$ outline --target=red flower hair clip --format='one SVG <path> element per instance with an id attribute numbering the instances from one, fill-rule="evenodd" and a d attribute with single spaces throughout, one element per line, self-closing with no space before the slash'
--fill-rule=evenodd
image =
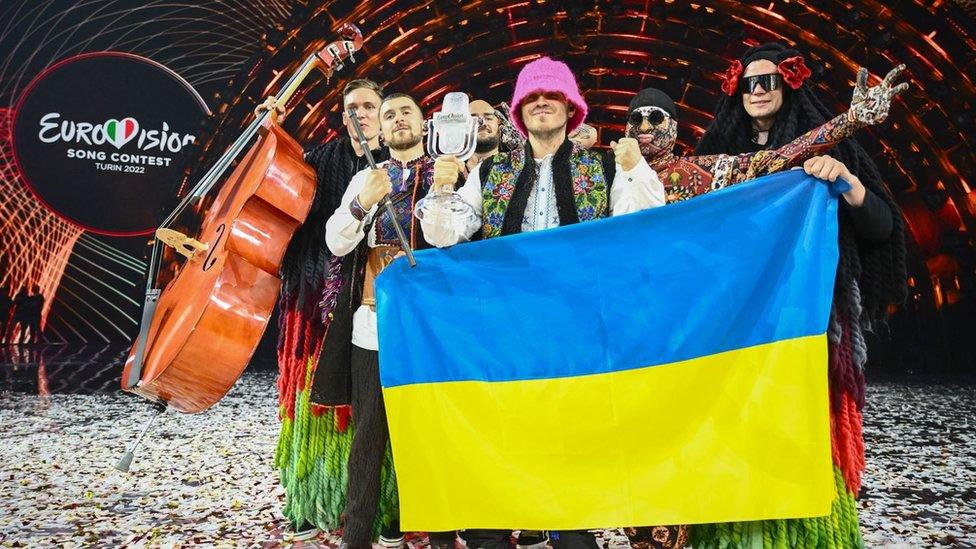
<path id="1" fill-rule="evenodd" d="M 794 90 L 798 89 L 802 84 L 812 73 L 810 69 L 806 66 L 802 56 L 797 55 L 783 60 L 777 66 L 777 70 L 782 76 L 784 81 Z"/>
<path id="2" fill-rule="evenodd" d="M 721 90 L 730 97 L 734 95 L 739 83 L 739 79 L 743 71 L 742 63 L 739 60 L 735 60 L 721 76 L 722 82 Z"/>

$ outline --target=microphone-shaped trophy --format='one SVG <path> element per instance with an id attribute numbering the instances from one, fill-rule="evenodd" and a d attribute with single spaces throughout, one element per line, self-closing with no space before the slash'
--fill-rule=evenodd
<path id="1" fill-rule="evenodd" d="M 431 157 L 436 158 L 443 155 L 453 155 L 463 162 L 474 154 L 476 144 L 478 127 L 476 119 L 470 115 L 468 106 L 469 102 L 467 95 L 459 92 L 450 92 L 445 95 L 441 111 L 435 113 L 428 123 L 427 148 Z"/>
<path id="2" fill-rule="evenodd" d="M 434 159 L 446 155 L 453 155 L 463 163 L 474 154 L 477 143 L 478 119 L 469 113 L 467 94 L 458 92 L 450 92 L 445 95 L 441 111 L 434 113 L 431 120 L 427 122 L 427 152 Z M 474 208 L 466 203 L 457 192 L 446 192 L 434 191 L 417 203 L 414 214 L 419 219 L 437 220 L 444 223 L 450 223 L 454 220 L 466 222 L 477 215 Z"/>

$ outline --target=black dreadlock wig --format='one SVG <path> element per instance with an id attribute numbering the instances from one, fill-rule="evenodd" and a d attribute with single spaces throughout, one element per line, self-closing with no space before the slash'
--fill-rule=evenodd
<path id="1" fill-rule="evenodd" d="M 892 209 L 893 229 L 888 239 L 882 242 L 866 242 L 856 239 L 851 223 L 841 216 L 840 239 L 840 258 L 836 296 L 840 304 L 857 318 L 856 310 L 863 306 L 864 320 L 884 322 L 888 305 L 903 303 L 907 295 L 905 256 L 905 225 L 900 209 L 883 183 L 878 168 L 860 144 L 854 138 L 848 138 L 829 153 L 845 164 L 867 188 L 879 197 Z M 743 107 L 741 93 L 730 96 L 722 94 L 712 120 L 696 149 L 696 154 L 737 154 L 757 150 L 757 145 L 751 141 L 753 132 L 750 118 Z M 778 148 L 831 119 L 833 115 L 805 83 L 795 90 L 783 85 L 783 104 L 777 114 L 765 147 L 771 149 Z M 740 60 L 744 69 L 752 61 L 765 59 L 777 64 L 800 53 L 775 41 L 748 49 Z M 861 304 L 853 303 L 858 289 L 861 295 Z"/>

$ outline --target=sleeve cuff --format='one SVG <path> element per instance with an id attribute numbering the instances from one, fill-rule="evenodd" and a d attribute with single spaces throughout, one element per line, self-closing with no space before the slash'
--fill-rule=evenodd
<path id="1" fill-rule="evenodd" d="M 622 177 L 631 182 L 636 178 L 638 179 L 644 177 L 653 172 L 645 159 L 641 158 L 635 165 L 634 167 L 629 170 L 624 170 L 623 167 L 618 164 L 619 167 L 618 172 L 618 177 Z"/>
<path id="2" fill-rule="evenodd" d="M 350 211 L 354 218 L 358 221 L 362 221 L 368 216 L 368 211 L 361 204 L 357 195 L 353 199 L 349 207 Z"/>

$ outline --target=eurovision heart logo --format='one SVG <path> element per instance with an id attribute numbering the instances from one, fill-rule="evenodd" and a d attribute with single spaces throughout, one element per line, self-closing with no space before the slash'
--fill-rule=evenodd
<path id="1" fill-rule="evenodd" d="M 118 149 L 133 139 L 137 134 L 139 127 L 138 121 L 130 116 L 121 120 L 112 119 L 106 120 L 103 126 L 106 137 L 106 141 L 112 144 Z"/>

